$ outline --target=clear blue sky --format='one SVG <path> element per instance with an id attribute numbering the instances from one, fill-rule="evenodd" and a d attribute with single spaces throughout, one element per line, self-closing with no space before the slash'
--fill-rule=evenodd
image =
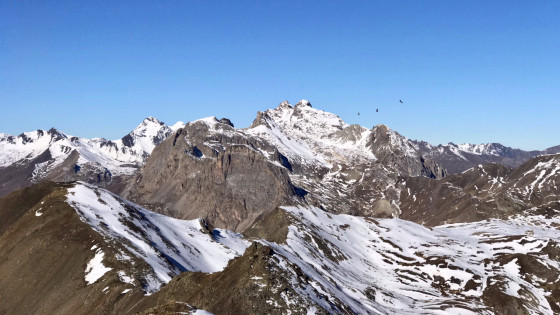
<path id="1" fill-rule="evenodd" d="M 560 144 L 560 1 L 189 1 L 20 1 L 2 0 L 0 4 L 0 131 L 13 134 L 53 126 L 74 136 L 120 138 L 150 114 L 170 124 L 178 120 L 189 121 L 208 116 L 228 117 L 239 127 L 247 127 L 259 111 L 274 107 L 285 98 L 294 104 L 301 98 L 309 99 L 315 107 L 338 114 L 347 122 L 370 127 L 382 123 L 410 138 L 427 140 L 432 143 L 497 142 L 525 149 L 541 149 Z"/>

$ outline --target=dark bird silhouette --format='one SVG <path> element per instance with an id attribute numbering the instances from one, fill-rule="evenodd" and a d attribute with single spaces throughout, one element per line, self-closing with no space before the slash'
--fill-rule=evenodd
<path id="1" fill-rule="evenodd" d="M 379 112 L 379 109 L 376 109 L 376 112 Z"/>
<path id="2" fill-rule="evenodd" d="M 404 101 L 400 100 L 399 99 L 400 103 L 404 103 L 402 102 Z"/>
<path id="3" fill-rule="evenodd" d="M 358 112 L 358 115 L 360 115 L 360 112 Z"/>

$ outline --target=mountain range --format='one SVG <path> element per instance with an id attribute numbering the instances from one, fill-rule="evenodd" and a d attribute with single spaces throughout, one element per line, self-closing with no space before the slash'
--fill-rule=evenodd
<path id="1" fill-rule="evenodd" d="M 249 128 L 235 128 L 230 119 L 211 117 L 169 126 L 151 116 L 120 140 L 90 139 L 69 136 L 57 130 L 27 132 L 17 136 L 0 134 L 0 265 L 0 299 L 0 313 L 73 313 L 146 314 L 189 313 L 244 314 L 283 313 L 382 314 L 551 314 L 560 312 L 560 249 L 559 245 L 560 145 L 540 151 L 513 149 L 496 143 L 432 145 L 426 142 L 411 140 L 382 124 L 369 128 L 347 124 L 336 115 L 315 108 L 305 99 L 293 105 L 285 101 L 276 107 L 259 113 Z"/>

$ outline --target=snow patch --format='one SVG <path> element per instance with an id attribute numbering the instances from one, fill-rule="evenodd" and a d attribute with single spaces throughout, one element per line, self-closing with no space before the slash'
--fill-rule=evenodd
<path id="1" fill-rule="evenodd" d="M 104 266 L 102 262 L 103 261 L 104 253 L 101 249 L 98 249 L 94 257 L 89 261 L 85 270 L 85 280 L 88 285 L 95 283 L 99 279 L 105 274 L 112 269 Z"/>

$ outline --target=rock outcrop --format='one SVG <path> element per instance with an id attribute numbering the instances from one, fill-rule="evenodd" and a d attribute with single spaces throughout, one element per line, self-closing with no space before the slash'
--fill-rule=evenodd
<path id="1" fill-rule="evenodd" d="M 155 149 L 143 168 L 135 186 L 129 195 L 132 199 L 150 208 L 171 216 L 184 219 L 207 218 L 214 226 L 241 231 L 252 225 L 256 218 L 282 204 L 293 204 L 304 201 L 301 190 L 294 186 L 288 174 L 290 170 L 289 162 L 276 152 L 276 158 L 269 159 L 260 149 L 268 146 L 257 139 L 246 136 L 238 132 L 229 124 L 221 122 L 213 118 L 188 123 L 184 128 L 180 129 Z"/>

